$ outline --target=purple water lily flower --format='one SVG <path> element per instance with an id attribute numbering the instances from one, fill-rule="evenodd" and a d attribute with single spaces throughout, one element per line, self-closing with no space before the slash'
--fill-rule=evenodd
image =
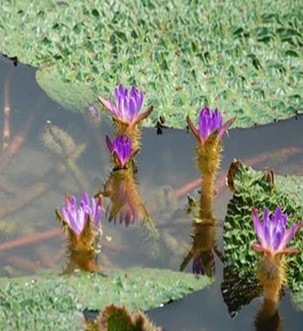
<path id="1" fill-rule="evenodd" d="M 263 220 L 259 218 L 257 209 L 252 208 L 252 216 L 256 233 L 260 243 L 254 243 L 252 246 L 253 249 L 266 253 L 272 256 L 282 253 L 297 253 L 296 249 L 286 248 L 286 246 L 296 233 L 303 225 L 303 222 L 293 225 L 288 229 L 286 231 L 286 225 L 288 218 L 287 214 L 282 213 L 282 209 L 279 205 L 274 213 L 271 218 L 269 215 L 269 209 L 265 207 Z"/>
<path id="2" fill-rule="evenodd" d="M 114 154 L 118 161 L 121 167 L 125 167 L 125 166 L 130 158 L 132 153 L 132 143 L 131 139 L 126 136 L 122 135 L 120 135 L 111 142 L 110 138 L 106 135 L 106 142 L 109 150 L 111 154 Z"/>
<path id="3" fill-rule="evenodd" d="M 220 140 L 223 135 L 235 119 L 236 118 L 232 118 L 223 124 L 222 123 L 222 115 L 216 107 L 212 113 L 208 107 L 204 107 L 200 112 L 199 119 L 199 130 L 195 127 L 189 117 L 187 115 L 187 121 L 189 126 L 194 134 L 198 139 L 201 143 L 203 145 L 212 134 L 217 131 L 216 139 Z"/>
<path id="4" fill-rule="evenodd" d="M 60 210 L 62 219 L 69 227 L 73 231 L 76 236 L 80 236 L 88 221 L 89 217 L 95 230 L 99 228 L 100 224 L 102 205 L 102 199 L 100 195 L 98 198 L 92 198 L 91 201 L 87 192 L 84 192 L 81 200 L 79 206 L 77 203 L 77 198 L 73 195 L 66 194 L 65 204 Z"/>
<path id="5" fill-rule="evenodd" d="M 136 124 L 145 118 L 150 114 L 152 110 L 152 106 L 149 107 L 146 112 L 139 114 L 140 109 L 142 108 L 144 97 L 143 91 L 139 92 L 135 86 L 131 87 L 130 91 L 124 87 L 121 83 L 115 90 L 115 106 L 111 99 L 108 101 L 99 96 L 98 99 L 105 109 L 113 115 L 115 119 L 125 124 L 130 125 L 134 125 Z"/>

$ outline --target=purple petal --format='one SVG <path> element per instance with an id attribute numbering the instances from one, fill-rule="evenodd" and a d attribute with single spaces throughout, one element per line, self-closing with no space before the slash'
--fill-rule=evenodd
<path id="1" fill-rule="evenodd" d="M 128 161 L 131 156 L 132 146 L 132 144 L 131 139 L 126 136 L 121 135 L 114 139 L 112 146 L 113 148 L 112 153 L 116 152 L 115 153 L 117 158 L 120 164 L 123 168 Z"/>
<path id="2" fill-rule="evenodd" d="M 113 145 L 109 137 L 106 135 L 106 143 L 109 150 L 112 155 L 113 152 Z"/>
<path id="3" fill-rule="evenodd" d="M 302 223 L 291 226 L 287 231 L 286 231 L 282 240 L 280 244 L 279 249 L 283 249 L 287 244 L 293 238 L 297 231 L 301 228 L 303 224 Z"/>
<path id="4" fill-rule="evenodd" d="M 125 123 L 130 124 L 134 124 L 136 121 L 139 112 L 141 108 L 143 103 L 143 99 L 144 95 L 142 91 L 139 93 L 134 85 L 129 92 L 126 88 L 124 88 L 122 84 L 118 84 L 120 85 L 115 89 L 116 107 L 115 109 L 111 104 L 112 111 L 116 118 Z"/>
<path id="5" fill-rule="evenodd" d="M 264 242 L 264 237 L 263 228 L 258 215 L 258 211 L 257 210 L 253 208 L 252 211 L 252 215 L 255 229 L 258 239 L 262 242 Z"/>
<path id="6" fill-rule="evenodd" d="M 221 138 L 223 135 L 228 129 L 230 125 L 234 122 L 235 118 L 236 117 L 234 117 L 230 119 L 221 126 L 218 133 L 218 139 L 222 139 Z"/>
<path id="7" fill-rule="evenodd" d="M 195 255 L 193 259 L 192 268 L 192 272 L 195 274 L 197 274 L 201 275 L 205 274 L 205 272 L 202 260 L 200 256 L 199 255 Z"/>

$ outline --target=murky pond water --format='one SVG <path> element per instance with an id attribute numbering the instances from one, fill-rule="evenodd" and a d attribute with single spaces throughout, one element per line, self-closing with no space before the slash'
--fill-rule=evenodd
<path id="1" fill-rule="evenodd" d="M 63 109 L 48 98 L 35 82 L 33 69 L 19 64 L 16 68 L 11 61 L 1 57 L 0 62 L 1 82 L 0 95 L 5 111 L 0 113 L 0 121 L 4 137 L 1 142 L 0 175 L 0 275 L 11 277 L 38 272 L 45 269 L 52 269 L 60 272 L 65 264 L 65 238 L 55 217 L 54 209 L 62 204 L 65 192 L 79 195 L 84 189 L 94 194 L 112 180 L 111 165 L 105 143 L 105 134 L 113 136 L 110 119 L 104 116 L 99 124 L 92 120 L 88 113 L 80 114 Z M 137 158 L 137 175 L 130 185 L 136 186 L 135 201 L 147 212 L 164 239 L 160 246 L 154 249 L 152 242 L 146 240 L 147 230 L 139 229 L 136 223 L 125 227 L 125 220 L 116 219 L 116 223 L 103 221 L 102 253 L 98 259 L 103 268 L 141 266 L 168 268 L 178 271 L 191 243 L 192 220 L 186 211 L 188 205 L 187 194 L 199 190 L 199 176 L 194 163 L 195 138 L 184 131 L 164 129 L 162 135 L 157 135 L 156 129 L 144 129 L 143 133 L 142 150 Z M 277 173 L 303 175 L 303 117 L 291 120 L 245 130 L 230 130 L 229 137 L 224 137 L 224 150 L 222 166 L 217 178 L 217 196 L 215 200 L 215 214 L 218 220 L 217 237 L 219 252 L 223 252 L 222 236 L 225 213 L 231 194 L 225 187 L 225 174 L 233 158 L 238 158 L 260 170 L 267 166 L 274 168 Z M 182 300 L 150 312 L 153 321 L 169 330 L 254 330 L 254 319 L 263 300 L 259 296 L 232 317 L 228 313 L 228 309 L 223 300 L 221 286 L 224 266 L 218 253 L 215 259 L 215 282 L 208 288 L 193 294 Z M 302 313 L 296 312 L 290 301 L 290 295 L 287 291 L 280 304 L 279 312 L 283 322 L 283 330 L 301 330 L 303 323 Z M 50 140 L 54 138 L 59 139 L 64 136 L 78 153 L 72 161 L 52 147 Z M 240 303 L 237 307 L 241 307 L 241 293 L 234 299 Z M 184 270 L 191 273 L 191 261 Z"/>

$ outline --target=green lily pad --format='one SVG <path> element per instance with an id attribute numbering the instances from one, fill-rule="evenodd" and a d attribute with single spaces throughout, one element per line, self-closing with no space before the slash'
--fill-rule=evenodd
<path id="1" fill-rule="evenodd" d="M 207 286 L 212 281 L 207 277 L 195 277 L 194 275 L 167 270 L 135 268 L 126 270 L 109 270 L 105 275 L 81 273 L 70 276 L 45 275 L 10 279 L 4 278 L 0 279 L 0 322 L 1 330 L 80 330 L 83 322 L 82 312 L 85 308 L 102 310 L 108 305 L 112 303 L 123 305 L 128 309 L 133 312 L 157 307 L 171 300 L 180 299 L 191 292 Z"/>
<path id="2" fill-rule="evenodd" d="M 39 85 L 47 94 L 50 98 L 54 100 L 66 109 L 71 110 L 77 112 L 83 113 L 87 111 L 88 105 L 92 105 L 96 106 L 97 102 L 94 94 L 90 87 L 82 83 L 78 82 L 70 82 L 61 80 L 60 78 L 51 71 L 45 70 L 36 70 L 36 79 Z"/>
<path id="3" fill-rule="evenodd" d="M 172 0 L 165 2 L 133 0 L 97 2 L 91 0 L 83 2 L 76 1 L 30 0 L 18 1 L 8 0 L 2 4 L 0 14 L 1 52 L 9 56 L 18 56 L 19 61 L 41 68 L 48 68 L 60 81 L 80 84 L 94 93 L 95 97 L 99 94 L 107 98 L 119 82 L 128 85 L 134 84 L 144 89 L 146 96 L 145 107 L 152 102 L 154 109 L 150 120 L 143 122 L 145 126 L 153 125 L 160 114 L 166 118 L 165 124 L 177 128 L 185 128 L 187 114 L 194 119 L 205 100 L 212 107 L 219 107 L 226 119 L 236 115 L 237 119 L 233 125 L 240 127 L 249 127 L 256 123 L 262 124 L 289 117 L 303 112 L 303 63 L 302 59 L 303 31 L 302 18 L 303 6 L 300 1 L 261 1 L 256 8 L 254 2 L 239 0 L 230 2 L 210 1 L 190 1 Z M 55 96 L 53 87 L 43 83 L 44 90 L 56 100 L 65 100 L 59 88 Z M 77 109 L 77 95 L 70 99 L 76 101 L 67 108 Z"/>
<path id="4" fill-rule="evenodd" d="M 292 294 L 292 301 L 297 311 L 303 311 L 303 291 L 298 291 L 300 292 L 296 292 Z"/>
<path id="5" fill-rule="evenodd" d="M 303 219 L 303 181 L 301 177 L 295 176 L 275 176 L 275 184 L 274 189 L 264 178 L 264 173 L 242 165 L 238 171 L 234 180 L 235 192 L 229 203 L 224 225 L 224 247 L 228 265 L 234 268 L 241 275 L 248 277 L 254 277 L 257 268 L 258 254 L 251 247 L 252 243 L 257 241 L 251 214 L 251 208 L 256 208 L 263 213 L 265 207 L 268 207 L 270 211 L 275 211 L 276 207 L 280 205 L 289 217 L 287 226 L 297 223 Z M 292 240 L 288 246 L 298 249 L 298 254 L 286 256 L 288 264 L 288 281 L 289 285 L 293 291 L 303 290 L 303 231 L 301 230 Z"/>

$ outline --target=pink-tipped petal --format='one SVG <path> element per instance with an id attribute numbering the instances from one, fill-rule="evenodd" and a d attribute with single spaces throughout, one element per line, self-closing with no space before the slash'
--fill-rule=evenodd
<path id="1" fill-rule="evenodd" d="M 111 141 L 109 137 L 106 135 L 106 143 L 109 151 L 112 155 L 113 150 L 113 146 Z"/>
<path id="2" fill-rule="evenodd" d="M 144 119 L 148 117 L 153 110 L 153 106 L 151 105 L 149 106 L 148 106 L 147 110 L 144 112 L 138 115 L 133 123 L 135 125 L 137 124 Z"/>
<path id="3" fill-rule="evenodd" d="M 297 232 L 302 226 L 301 222 L 300 224 L 294 225 L 286 231 L 282 240 L 279 246 L 280 249 L 283 249 L 291 240 L 295 235 Z"/>
<path id="4" fill-rule="evenodd" d="M 112 113 L 112 110 L 111 105 L 109 101 L 105 99 L 100 96 L 98 96 L 98 100 L 101 104 L 108 112 Z"/>
<path id="5" fill-rule="evenodd" d="M 264 239 L 263 226 L 260 221 L 258 214 L 258 211 L 254 208 L 253 207 L 252 212 L 253 221 L 255 229 L 258 239 L 262 242 L 264 242 Z"/>
<path id="6" fill-rule="evenodd" d="M 198 139 L 200 140 L 202 144 L 204 143 L 203 138 L 202 139 L 198 131 L 192 122 L 189 116 L 186 117 L 186 118 L 188 125 L 192 132 L 197 138 Z"/>
<path id="7" fill-rule="evenodd" d="M 222 139 L 221 138 L 225 132 L 227 132 L 228 129 L 231 124 L 235 121 L 236 117 L 233 117 L 223 124 L 219 130 L 218 135 L 218 139 Z"/>

